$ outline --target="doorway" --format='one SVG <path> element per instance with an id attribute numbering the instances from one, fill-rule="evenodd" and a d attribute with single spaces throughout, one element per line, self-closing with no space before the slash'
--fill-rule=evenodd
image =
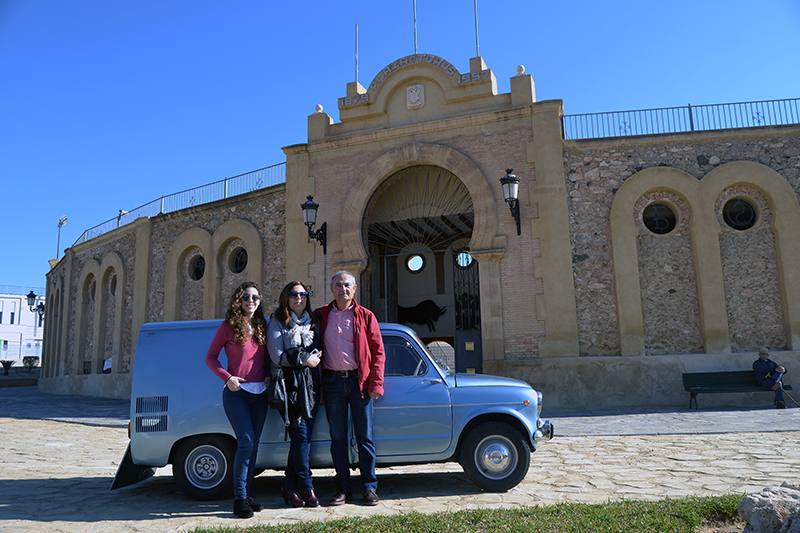
<path id="1" fill-rule="evenodd" d="M 414 330 L 425 344 L 444 342 L 453 347 L 455 370 L 463 372 L 481 372 L 481 356 L 478 264 L 469 255 L 468 245 L 474 226 L 473 204 L 466 186 L 451 172 L 436 166 L 421 165 L 406 168 L 391 175 L 377 189 L 368 203 L 363 222 L 362 235 L 369 254 L 369 261 L 360 281 L 362 298 L 381 321 L 402 323 Z"/>

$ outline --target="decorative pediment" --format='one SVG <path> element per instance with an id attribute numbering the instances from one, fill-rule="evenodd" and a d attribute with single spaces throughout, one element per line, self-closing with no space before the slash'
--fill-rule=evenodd
<path id="1" fill-rule="evenodd" d="M 496 80 L 492 72 L 480 58 L 471 62 L 470 72 L 462 74 L 453 64 L 442 58 L 431 54 L 414 54 L 399 59 L 389 64 L 378 73 L 367 88 L 358 83 L 348 83 L 347 96 L 339 98 L 338 105 L 343 122 L 351 119 L 372 117 L 385 114 L 389 111 L 391 98 L 402 98 L 402 110 L 407 111 L 421 110 L 427 106 L 428 96 L 441 95 L 436 101 L 443 103 L 496 96 Z"/>

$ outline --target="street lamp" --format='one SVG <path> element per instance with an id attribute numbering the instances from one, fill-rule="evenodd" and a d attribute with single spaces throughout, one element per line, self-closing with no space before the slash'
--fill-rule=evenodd
<path id="1" fill-rule="evenodd" d="M 57 250 L 56 259 L 58 259 L 60 255 L 60 234 L 62 226 L 64 226 L 68 221 L 66 215 L 60 217 L 58 225 L 58 235 Z"/>
<path id="2" fill-rule="evenodd" d="M 327 223 L 324 221 L 317 231 L 312 231 L 312 229 L 316 223 L 317 213 L 319 205 L 313 201 L 313 196 L 307 196 L 307 201 L 301 204 L 303 215 L 304 224 L 308 227 L 308 234 L 310 238 L 316 240 L 322 245 L 324 255 L 327 255 Z"/>
<path id="3" fill-rule="evenodd" d="M 500 180 L 505 200 L 509 205 L 513 219 L 515 219 L 517 227 L 517 234 L 521 235 L 520 215 L 519 202 L 518 198 L 520 178 L 512 174 L 513 170 L 512 168 L 506 169 L 506 175 L 502 178 Z"/>
<path id="4" fill-rule="evenodd" d="M 36 301 L 38 296 L 31 290 L 26 297 L 31 312 L 35 312 L 38 313 L 40 320 L 43 316 L 45 311 L 45 305 L 43 302 L 39 302 L 37 306 Z"/>

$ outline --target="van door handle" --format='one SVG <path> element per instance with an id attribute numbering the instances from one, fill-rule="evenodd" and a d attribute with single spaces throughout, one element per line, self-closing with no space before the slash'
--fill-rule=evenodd
<path id="1" fill-rule="evenodd" d="M 421 381 L 424 382 L 422 383 L 428 382 L 432 384 L 437 384 L 441 383 L 441 379 L 426 379 Z"/>

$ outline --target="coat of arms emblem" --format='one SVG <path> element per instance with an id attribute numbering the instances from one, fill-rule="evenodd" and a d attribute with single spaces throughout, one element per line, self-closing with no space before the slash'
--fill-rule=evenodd
<path id="1" fill-rule="evenodd" d="M 408 109 L 421 108 L 424 104 L 424 85 L 418 84 L 407 87 L 407 105 Z"/>

